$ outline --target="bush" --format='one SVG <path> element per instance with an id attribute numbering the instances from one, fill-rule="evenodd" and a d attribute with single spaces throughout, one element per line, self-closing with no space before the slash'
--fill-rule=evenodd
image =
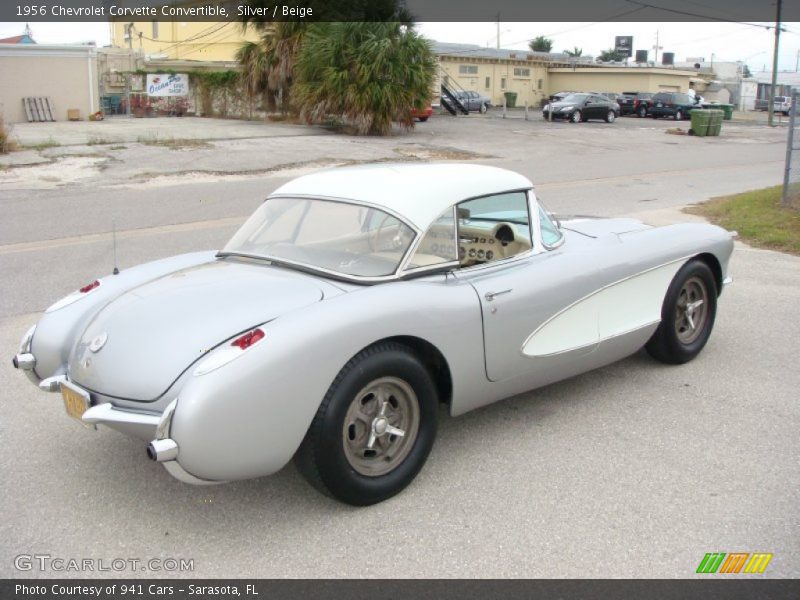
<path id="1" fill-rule="evenodd" d="M 13 151 L 17 149 L 17 143 L 12 137 L 11 132 L 11 128 L 5 124 L 4 118 L 0 115 L 0 154 L 4 154 Z"/>

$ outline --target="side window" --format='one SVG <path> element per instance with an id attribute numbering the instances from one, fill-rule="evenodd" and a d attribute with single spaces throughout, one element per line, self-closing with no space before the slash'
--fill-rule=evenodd
<path id="1" fill-rule="evenodd" d="M 442 213 L 430 227 L 423 237 L 414 254 L 411 258 L 406 268 L 412 269 L 452 262 L 458 259 L 455 238 L 455 223 L 452 206 Z"/>
<path id="2" fill-rule="evenodd" d="M 463 268 L 511 257 L 531 249 L 532 245 L 527 193 L 523 191 L 500 194 L 478 198 L 460 203 L 457 207 L 458 249 L 458 257 Z"/>
<path id="3" fill-rule="evenodd" d="M 541 236 L 543 245 L 551 248 L 559 244 L 562 238 L 562 233 L 555 225 L 547 212 L 539 205 L 538 210 Z"/>

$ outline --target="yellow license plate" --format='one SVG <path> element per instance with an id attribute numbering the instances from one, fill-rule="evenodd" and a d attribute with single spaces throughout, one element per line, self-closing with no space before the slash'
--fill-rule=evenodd
<path id="1" fill-rule="evenodd" d="M 65 383 L 61 383 L 61 392 L 67 414 L 72 417 L 80 421 L 83 414 L 89 407 L 90 400 L 88 394 L 82 390 L 78 390 Z"/>

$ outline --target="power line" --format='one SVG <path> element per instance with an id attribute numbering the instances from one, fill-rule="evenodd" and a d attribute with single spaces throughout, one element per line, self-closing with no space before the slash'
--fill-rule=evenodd
<path id="1" fill-rule="evenodd" d="M 764 25 L 733 20 L 717 16 L 712 16 L 671 8 L 654 5 L 642 2 L 638 0 L 625 0 L 630 3 L 638 5 L 643 8 L 647 8 L 688 16 L 714 21 L 718 21 L 746 25 L 753 27 L 761 28 L 769 30 L 774 28 L 776 26 L 768 25 Z"/>

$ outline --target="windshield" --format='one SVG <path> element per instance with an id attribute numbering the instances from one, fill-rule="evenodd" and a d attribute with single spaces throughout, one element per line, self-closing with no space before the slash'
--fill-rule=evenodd
<path id="1" fill-rule="evenodd" d="M 286 198 L 272 198 L 263 203 L 245 223 L 222 250 L 221 255 L 241 255 L 295 264 L 355 277 L 380 277 L 394 274 L 415 236 L 414 230 L 395 217 L 376 208 L 341 202 L 312 199 Z"/>
<path id="2" fill-rule="evenodd" d="M 561 100 L 561 102 L 570 103 L 582 103 L 588 98 L 588 94 L 570 94 Z"/>

